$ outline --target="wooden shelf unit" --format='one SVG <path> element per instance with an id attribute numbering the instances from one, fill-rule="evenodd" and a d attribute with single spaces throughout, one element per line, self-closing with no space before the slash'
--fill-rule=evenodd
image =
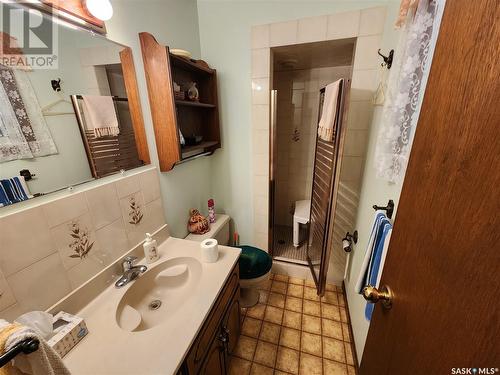
<path id="1" fill-rule="evenodd" d="M 171 54 L 168 47 L 160 45 L 151 34 L 144 32 L 139 34 L 148 89 L 149 98 L 161 171 L 170 171 L 177 163 L 192 159 L 202 154 L 213 153 L 216 149 L 221 147 L 218 108 L 217 83 L 216 70 L 211 68 L 202 60 L 195 61 Z M 185 87 L 190 82 L 195 82 L 199 92 L 199 101 L 180 100 L 174 98 L 173 82 Z M 181 146 L 180 141 L 179 130 L 184 137 L 203 136 L 202 142 L 196 146 Z"/>

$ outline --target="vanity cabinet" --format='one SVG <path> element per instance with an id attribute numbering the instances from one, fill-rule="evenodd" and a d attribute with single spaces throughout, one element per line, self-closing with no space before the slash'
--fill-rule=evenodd
<path id="1" fill-rule="evenodd" d="M 216 149 L 221 147 L 221 141 L 219 125 L 218 103 L 216 70 L 211 68 L 203 60 L 195 60 L 170 53 L 169 47 L 159 44 L 153 36 L 145 31 L 139 34 L 146 78 L 150 105 L 161 172 L 169 171 L 178 163 L 213 153 Z M 187 92 L 192 83 L 196 84 L 199 95 L 197 99 L 192 100 L 188 98 Z M 181 86 L 181 91 L 176 91 L 176 85 Z"/>
<path id="2" fill-rule="evenodd" d="M 235 349 L 240 334 L 241 324 L 240 310 L 239 267 L 238 262 L 233 269 L 226 283 L 213 306 L 190 349 L 179 374 L 186 375 L 222 375 L 229 372 L 230 357 Z"/>

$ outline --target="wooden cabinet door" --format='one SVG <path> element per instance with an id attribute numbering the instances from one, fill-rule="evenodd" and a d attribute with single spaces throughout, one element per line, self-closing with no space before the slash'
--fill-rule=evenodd
<path id="1" fill-rule="evenodd" d="M 200 368 L 199 375 L 224 375 L 226 372 L 225 345 L 222 340 L 222 336 L 218 334 L 213 340 L 208 350 L 208 354 Z"/>
<path id="2" fill-rule="evenodd" d="M 239 288 L 234 296 L 228 309 L 223 319 L 221 328 L 223 333 L 227 335 L 227 354 L 230 355 L 232 354 L 235 348 L 239 338 L 241 329 L 240 324 L 240 311 L 239 292 Z"/>

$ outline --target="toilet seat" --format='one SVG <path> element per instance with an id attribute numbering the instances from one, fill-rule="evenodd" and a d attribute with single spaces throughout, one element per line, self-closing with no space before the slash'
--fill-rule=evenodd
<path id="1" fill-rule="evenodd" d="M 299 239 L 300 231 L 300 224 L 305 224 L 309 223 L 310 216 L 311 200 L 301 200 L 295 202 L 295 206 L 293 222 L 293 246 L 298 247 L 300 243 L 300 237 Z"/>
<path id="2" fill-rule="evenodd" d="M 240 285 L 241 289 L 240 293 L 240 303 L 242 307 L 251 307 L 257 304 L 259 300 L 259 286 L 264 282 L 269 279 L 272 266 L 272 257 L 267 252 L 252 246 L 242 245 L 244 246 L 239 246 L 242 250 L 239 261 L 240 279 Z"/>

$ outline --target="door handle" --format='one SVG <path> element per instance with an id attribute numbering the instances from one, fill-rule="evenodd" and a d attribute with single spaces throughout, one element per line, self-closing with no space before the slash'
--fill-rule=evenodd
<path id="1" fill-rule="evenodd" d="M 393 296 L 392 290 L 387 286 L 381 286 L 380 290 L 373 286 L 369 285 L 363 288 L 362 294 L 365 299 L 366 300 L 371 303 L 376 303 L 382 301 L 383 308 L 390 309 L 392 306 Z"/>

